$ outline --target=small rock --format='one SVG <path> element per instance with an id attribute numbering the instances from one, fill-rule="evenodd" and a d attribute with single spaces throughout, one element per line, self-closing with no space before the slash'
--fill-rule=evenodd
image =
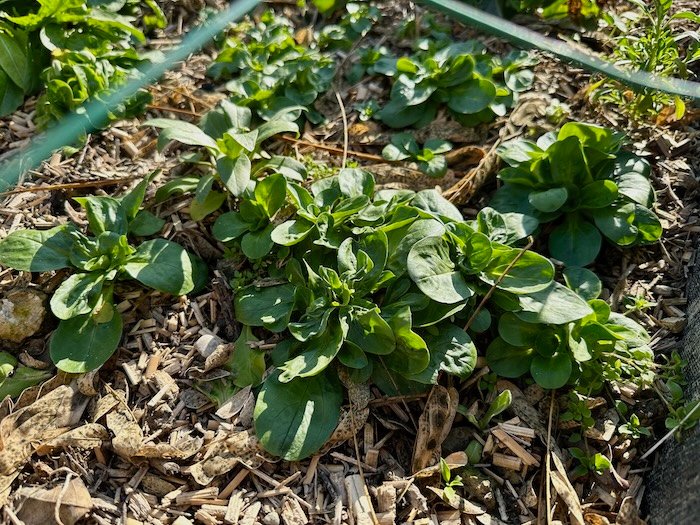
<path id="1" fill-rule="evenodd" d="M 273 511 L 266 514 L 265 515 L 262 519 L 262 523 L 265 525 L 279 525 L 280 523 L 280 518 L 278 514 Z"/>
<path id="2" fill-rule="evenodd" d="M 0 299 L 0 340 L 18 343 L 38 332 L 44 319 L 46 312 L 44 305 L 45 295 L 38 291 L 28 289 L 11 292 L 4 298 Z"/>
<path id="3" fill-rule="evenodd" d="M 210 335 L 206 334 L 208 335 L 203 335 L 195 342 L 194 346 L 197 351 L 206 359 L 215 351 L 218 346 L 225 344 L 225 341 L 218 337 L 214 335 Z"/>

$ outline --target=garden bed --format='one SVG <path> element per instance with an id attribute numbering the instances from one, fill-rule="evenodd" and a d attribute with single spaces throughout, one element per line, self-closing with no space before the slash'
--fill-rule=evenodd
<path id="1" fill-rule="evenodd" d="M 107 309 L 119 323 L 113 356 L 105 331 L 85 343 L 71 317 L 101 315 L 95 305 L 48 301 L 73 273 L 68 267 L 11 269 L 8 243 L 0 244 L 0 323 L 0 348 L 15 357 L 14 379 L 25 373 L 27 389 L 0 404 L 0 495 L 4 522 L 176 523 L 293 525 L 307 523 L 641 523 L 646 476 L 659 460 L 652 448 L 674 427 L 692 428 L 693 392 L 684 393 L 683 364 L 677 355 L 687 318 L 686 282 L 694 266 L 700 212 L 697 204 L 700 139 L 695 108 L 675 115 L 668 105 L 654 119 L 631 120 L 624 106 L 590 102 L 588 88 L 599 79 L 540 53 L 520 54 L 504 41 L 476 32 L 412 4 L 357 4 L 325 17 L 283 2 L 273 5 L 277 18 L 259 8 L 251 18 L 265 26 L 239 26 L 229 38 L 260 39 L 274 55 L 273 35 L 309 52 L 290 66 L 300 70 L 291 91 L 260 103 L 235 80 L 249 74 L 236 39 L 228 46 L 221 40 L 177 65 L 150 92 L 144 113 L 90 134 L 72 150 L 58 151 L 0 199 L 0 238 L 73 224 L 82 232 L 117 226 L 82 197 L 116 197 L 144 190 L 143 203 L 131 204 L 123 227 L 136 251 L 164 239 L 187 271 L 153 255 L 148 261 L 156 275 L 124 256 Z M 536 173 L 503 146 L 555 134 L 567 124 L 578 121 L 626 133 L 624 148 L 653 186 L 653 193 L 624 203 L 645 208 L 644 241 L 612 243 L 604 219 L 587 218 L 583 229 L 603 231 L 559 246 L 551 240 L 564 216 L 550 218 L 563 204 L 540 203 L 534 230 L 482 212 L 508 189 L 506 166 Z M 585 377 L 586 358 L 548 361 L 544 374 L 529 361 L 520 373 L 507 366 L 523 357 L 509 328 L 545 331 L 584 322 L 577 308 L 629 343 L 629 353 L 600 367 L 600 377 Z M 476 39 L 447 58 L 461 84 L 446 79 L 441 94 L 480 88 L 465 99 L 390 104 L 396 77 L 429 67 L 426 55 Z M 554 279 L 579 292 L 553 322 L 514 315 L 503 305 L 542 292 Z M 25 150 L 36 135 L 36 96 L 0 122 L 3 160 Z M 199 5 L 161 1 L 168 25 L 150 34 L 144 49 L 168 51 L 197 20 Z M 345 333 L 327 370 L 311 359 L 335 344 L 333 334 L 314 347 L 309 320 L 326 315 L 323 326 L 341 326 L 351 306 L 373 325 L 361 336 Z M 538 30 L 602 42 L 601 33 L 580 31 L 573 23 L 528 17 L 520 21 Z M 172 121 L 198 124 L 209 113 L 237 129 L 228 143 Z M 446 287 L 433 270 L 461 249 L 466 253 Z M 402 263 L 415 301 L 387 284 Z M 502 260 L 472 266 L 485 242 Z M 386 324 L 394 351 L 370 350 Z M 335 232 L 323 213 L 339 221 L 351 216 L 353 229 Z M 402 230 L 399 221 L 419 216 L 426 229 Z M 211 153 L 217 175 L 208 185 L 201 182 Z M 250 192 L 250 165 L 259 166 L 265 176 Z M 270 125 L 280 107 L 301 117 Z M 333 297 L 317 308 L 303 297 L 310 288 L 317 297 Z M 414 364 L 448 345 L 438 363 Z M 275 308 L 289 296 L 299 303 L 280 314 Z M 400 241 L 411 234 L 427 256 Z M 31 319 L 10 322 L 27 303 Z M 289 414 L 306 412 L 306 421 L 291 426 Z M 209 269 L 205 282 L 197 283 L 200 261 Z M 589 128 L 569 124 L 571 135 L 583 136 Z M 383 58 L 414 56 L 399 66 Z M 499 360 L 494 340 L 508 340 Z M 238 107 L 220 104 L 233 93 Z M 268 290 L 296 289 L 273 298 Z M 366 371 L 364 360 L 387 372 Z M 528 213 L 501 205 L 500 212 Z M 319 242 L 302 245 L 301 234 Z M 543 315 L 541 305 L 525 313 Z M 301 100 L 310 100 L 302 118 Z"/>

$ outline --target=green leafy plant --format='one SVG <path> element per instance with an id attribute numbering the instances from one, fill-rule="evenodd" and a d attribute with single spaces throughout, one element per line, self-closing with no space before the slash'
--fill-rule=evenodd
<path id="1" fill-rule="evenodd" d="M 275 174 L 264 178 L 256 184 L 249 198 L 242 198 L 239 204 L 239 211 L 231 211 L 223 214 L 218 217 L 212 229 L 215 238 L 225 243 L 240 239 L 240 246 L 244 255 L 250 259 L 258 259 L 267 255 L 274 245 L 271 235 L 274 225 L 271 220 L 285 203 L 287 182 L 283 175 Z"/>
<path id="2" fill-rule="evenodd" d="M 144 211 L 139 211 L 149 180 L 145 179 L 130 193 L 120 199 L 94 196 L 75 198 L 85 208 L 91 237 L 82 233 L 72 225 L 61 225 L 45 231 L 29 230 L 15 230 L 0 242 L 0 264 L 23 271 L 42 272 L 70 269 L 72 274 L 56 289 L 50 301 L 51 310 L 60 321 L 50 341 L 51 358 L 60 370 L 73 373 L 82 373 L 98 368 L 114 353 L 122 336 L 122 318 L 113 301 L 116 282 L 133 279 L 150 288 L 175 295 L 186 294 L 203 285 L 207 270 L 200 261 L 177 244 L 160 238 L 146 241 L 134 247 L 127 239 L 137 225 L 140 235 L 156 233 L 163 225 L 157 221 L 144 221 Z"/>
<path id="3" fill-rule="evenodd" d="M 43 83 L 45 88 L 37 103 L 37 124 L 43 127 L 78 107 L 87 100 L 125 81 L 144 60 L 132 49 L 132 43 L 144 41 L 144 34 L 133 23 L 136 18 L 121 11 L 142 14 L 142 8 L 131 3 L 126 9 L 125 2 L 95 3 L 78 0 L 57 1 L 51 0 L 40 0 L 27 2 L 4 2 L 0 22 L 0 114 L 8 114 L 18 107 L 27 95 L 37 92 Z M 113 117 L 129 116 L 143 110 L 144 102 L 148 97 L 147 92 L 140 92 L 136 97 L 113 109 Z M 156 3 L 150 0 L 145 4 L 153 13 L 147 21 L 161 25 L 165 16 Z"/>
<path id="4" fill-rule="evenodd" d="M 612 467 L 609 459 L 600 453 L 596 453 L 591 456 L 579 448 L 574 447 L 568 449 L 571 455 L 578 461 L 578 465 L 573 469 L 572 474 L 574 478 L 581 477 L 591 472 L 601 474 Z"/>
<path id="5" fill-rule="evenodd" d="M 564 274 L 568 288 L 555 282 L 546 290 L 520 299 L 523 310 L 503 313 L 498 322 L 498 335 L 488 347 L 486 354 L 489 367 L 501 377 L 519 377 L 529 372 L 533 379 L 542 387 L 552 389 L 560 388 L 569 382 L 586 384 L 590 388 L 600 388 L 598 381 L 603 379 L 616 380 L 624 376 L 653 380 L 653 353 L 648 346 L 650 338 L 645 329 L 630 318 L 610 311 L 610 306 L 598 298 L 601 288 L 600 280 L 590 271 L 582 268 L 568 268 Z M 529 300 L 536 299 L 535 308 L 531 310 Z"/>
<path id="6" fill-rule="evenodd" d="M 694 41 L 684 50 L 679 43 L 680 36 L 674 32 L 673 21 L 680 19 L 687 19 L 700 24 L 700 15 L 691 11 L 679 11 L 672 13 L 673 0 L 656 0 L 650 1 L 630 0 L 638 9 L 642 16 L 621 18 L 612 26 L 620 28 L 620 34 L 615 40 L 612 58 L 618 65 L 623 65 L 633 70 L 641 70 L 665 77 L 689 78 L 692 74 L 692 70 L 689 66 L 700 59 L 700 39 L 697 34 L 692 37 Z M 658 90 L 632 90 L 615 81 L 604 79 L 597 83 L 590 92 L 594 100 L 615 104 L 635 119 L 647 119 L 656 117 L 664 108 L 674 108 L 676 120 L 682 118 L 685 113 L 685 103 L 681 98 Z"/>
<path id="7" fill-rule="evenodd" d="M 422 149 L 418 144 L 413 136 L 409 133 L 399 133 L 392 136 L 390 144 L 384 147 L 382 154 L 385 159 L 392 161 L 399 161 L 410 159 L 417 163 L 419 170 L 431 177 L 443 177 L 447 171 L 447 160 L 443 154 L 451 150 L 452 146 L 448 141 L 437 139 L 431 139 L 425 142 Z"/>
<path id="8" fill-rule="evenodd" d="M 451 321 L 468 315 L 479 297 L 493 286 L 513 296 L 547 287 L 553 278 L 553 266 L 543 257 L 495 242 L 475 228 L 487 229 L 493 237 L 503 236 L 505 218 L 493 211 L 471 225 L 465 222 L 458 210 L 435 191 L 383 190 L 375 193 L 373 176 L 359 169 L 344 169 L 334 176 L 311 183 L 310 190 L 291 180 L 286 183 L 288 197 L 294 208 L 293 216 L 273 228 L 270 237 L 275 244 L 289 249 L 287 257 L 269 269 L 269 276 L 235 291 L 234 309 L 237 319 L 245 325 L 263 328 L 283 337 L 270 355 L 276 371 L 265 380 L 257 402 L 255 426 L 265 449 L 287 459 L 297 459 L 313 453 L 325 442 L 337 421 L 343 386 L 338 377 L 341 370 L 354 383 L 372 382 L 388 393 L 424 390 L 427 385 L 436 383 L 440 373 L 467 378 L 475 365 L 476 349 L 469 335 Z"/>
<path id="9" fill-rule="evenodd" d="M 594 0 L 581 0 L 577 1 L 567 0 L 471 0 L 470 3 L 499 15 L 509 17 L 517 14 L 526 13 L 536 14 L 546 19 L 555 20 L 569 18 L 576 22 L 583 22 L 596 19 L 602 15 L 601 2 Z"/>
<path id="10" fill-rule="evenodd" d="M 629 419 L 628 422 L 620 426 L 618 430 L 621 434 L 627 435 L 633 438 L 638 439 L 642 437 L 647 437 L 651 436 L 651 431 L 646 427 L 641 424 L 639 418 L 636 414 L 632 414 Z"/>
<path id="11" fill-rule="evenodd" d="M 38 370 L 19 364 L 16 358 L 7 352 L 0 352 L 0 399 L 4 399 L 8 396 L 12 397 L 16 397 L 25 389 L 51 377 L 51 373 L 43 370 Z"/>
<path id="12" fill-rule="evenodd" d="M 532 82 L 533 74 L 527 67 L 531 61 L 525 52 L 514 52 L 502 58 L 486 55 L 484 46 L 474 41 L 448 45 L 436 51 L 419 51 L 411 57 L 402 57 L 397 60 L 394 69 L 382 73 L 393 78 L 389 101 L 378 114 L 384 123 L 393 128 L 400 128 L 412 126 L 419 128 L 434 120 L 439 108 L 446 106 L 452 116 L 465 126 L 471 126 L 490 121 L 497 115 L 504 115 L 514 102 L 517 93 L 528 89 Z"/>
<path id="13" fill-rule="evenodd" d="M 172 140 L 188 145 L 203 147 L 203 153 L 190 157 L 189 161 L 202 165 L 205 171 L 203 177 L 187 176 L 172 180 L 160 188 L 156 195 L 156 201 L 162 201 L 177 193 L 195 191 L 189 212 L 193 219 L 200 220 L 220 208 L 226 200 L 226 193 L 215 188 L 222 187 L 235 196 L 254 194 L 255 179 L 274 169 L 295 180 L 303 180 L 305 169 L 302 163 L 283 157 L 261 158 L 261 146 L 263 142 L 277 134 L 285 132 L 298 133 L 298 124 L 284 118 L 284 113 L 257 126 L 253 126 L 253 117 L 250 109 L 225 100 L 204 116 L 199 126 L 175 119 L 150 119 L 143 124 L 161 129 L 157 145 L 162 149 Z M 267 213 L 271 211 L 256 207 L 256 211 Z M 255 216 L 249 217 L 251 224 L 256 221 Z"/>
<path id="14" fill-rule="evenodd" d="M 296 44 L 293 25 L 288 19 L 277 16 L 270 10 L 262 14 L 258 24 L 243 23 L 226 41 L 223 48 L 209 70 L 209 75 L 218 80 L 232 78 L 226 85 L 235 103 L 252 109 L 263 119 L 268 120 L 276 116 L 283 110 L 293 108 L 286 116 L 295 121 L 301 114 L 301 108 L 305 108 L 307 118 L 314 123 L 322 122 L 323 116 L 312 107 L 318 96 L 328 90 L 335 72 L 335 64 L 332 58 L 316 49 Z"/>
<path id="15" fill-rule="evenodd" d="M 318 44 L 321 49 L 336 49 L 349 50 L 356 41 L 368 33 L 371 29 L 381 18 L 381 12 L 378 7 L 367 2 L 350 2 L 345 5 L 344 12 L 337 23 L 324 25 L 318 36 Z M 326 4 L 331 3 L 326 0 Z"/>
<path id="16" fill-rule="evenodd" d="M 594 261 L 600 250 L 603 236 L 620 247 L 656 242 L 662 234 L 661 222 L 650 209 L 655 199 L 654 192 L 648 179 L 650 168 L 647 162 L 619 148 L 624 136 L 609 129 L 589 124 L 571 122 L 564 125 L 557 134 L 549 133 L 542 136 L 536 143 L 524 140 L 507 143 L 499 148 L 498 153 L 509 166 L 501 170 L 498 176 L 504 184 L 495 194 L 489 205 L 502 212 L 519 212 L 542 223 L 554 222 L 556 226 L 549 235 L 549 251 L 553 257 L 571 266 L 585 266 Z"/>
<path id="17" fill-rule="evenodd" d="M 512 404 L 512 393 L 508 390 L 504 390 L 490 403 L 489 407 L 481 419 L 477 419 L 475 415 L 468 413 L 466 409 L 460 405 L 457 410 L 468 418 L 467 419 L 481 430 L 485 430 L 489 425 L 493 418 L 506 410 Z"/>
<path id="18" fill-rule="evenodd" d="M 443 493 L 443 497 L 446 502 L 452 501 L 457 495 L 454 487 L 463 487 L 462 477 L 458 475 L 452 478 L 451 468 L 443 458 L 440 458 L 439 467 L 440 465 L 440 473 L 444 484 Z"/>

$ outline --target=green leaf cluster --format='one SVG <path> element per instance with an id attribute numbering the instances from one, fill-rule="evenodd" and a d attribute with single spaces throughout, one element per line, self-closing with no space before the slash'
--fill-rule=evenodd
<path id="1" fill-rule="evenodd" d="M 452 146 L 448 141 L 437 139 L 428 139 L 421 148 L 411 133 L 397 133 L 392 136 L 390 143 L 383 149 L 382 154 L 385 159 L 392 161 L 400 161 L 408 159 L 412 160 L 417 163 L 419 170 L 431 177 L 438 178 L 444 176 L 447 171 L 447 160 L 443 154 L 451 150 Z"/>
<path id="2" fill-rule="evenodd" d="M 337 382 L 338 370 L 345 370 L 351 383 L 373 382 L 388 393 L 424 390 L 442 372 L 466 379 L 475 366 L 476 348 L 469 334 L 455 324 L 458 319 L 465 322 L 482 296 L 495 284 L 500 299 L 518 304 L 518 298 L 548 288 L 555 273 L 551 263 L 539 255 L 507 246 L 488 237 L 503 238 L 508 219 L 491 209 L 468 224 L 457 209 L 436 191 L 376 190 L 372 175 L 360 169 L 342 169 L 337 175 L 312 183 L 309 190 L 294 181 L 286 181 L 287 195 L 296 211 L 292 217 L 273 228 L 269 236 L 275 244 L 289 248 L 289 256 L 282 263 L 282 278 L 268 283 L 252 284 L 235 291 L 234 307 L 237 320 L 247 326 L 260 327 L 283 336 L 270 356 L 277 371 L 265 380 L 256 411 L 256 431 L 267 450 L 288 459 L 298 459 L 315 451 L 327 439 L 337 422 L 339 405 L 331 411 L 327 404 L 323 406 L 332 420 L 314 428 L 309 425 L 316 416 L 311 399 L 295 400 L 294 411 L 290 405 L 299 392 L 313 392 L 320 380 L 325 386 L 324 395 L 342 396 L 342 385 Z M 488 328 L 488 312 L 480 317 L 481 331 Z"/>
<path id="3" fill-rule="evenodd" d="M 193 219 L 200 220 L 220 208 L 226 200 L 226 193 L 216 188 L 228 191 L 233 196 L 255 196 L 256 178 L 273 171 L 293 180 L 303 180 L 306 170 L 303 164 L 291 158 L 263 156 L 261 146 L 263 142 L 277 134 L 286 132 L 299 133 L 298 124 L 284 117 L 294 109 L 288 108 L 282 113 L 258 126 L 254 124 L 252 110 L 224 99 L 217 107 L 207 113 L 202 119 L 199 126 L 181 120 L 157 118 L 146 121 L 144 125 L 160 128 L 158 146 L 160 150 L 173 140 L 186 145 L 202 147 L 203 151 L 187 160 L 204 166 L 205 172 L 202 177 L 186 176 L 172 180 L 160 188 L 156 195 L 156 201 L 160 202 L 175 194 L 194 191 L 195 195 L 189 210 Z M 265 187 L 258 189 L 258 200 L 248 198 L 244 221 L 254 224 L 271 217 L 278 208 L 273 210 L 267 199 L 279 200 L 267 193 L 276 191 L 274 187 Z M 231 240 L 240 236 L 221 232 L 222 240 Z M 257 231 L 257 226 L 252 226 L 245 231 Z"/>
<path id="4" fill-rule="evenodd" d="M 127 12 L 138 15 L 151 10 L 154 25 L 163 25 L 164 15 L 156 3 L 150 0 L 143 5 L 124 1 L 105 3 L 80 0 L 39 0 L 28 2 L 4 1 L 0 21 L 0 115 L 10 114 L 21 104 L 26 96 L 35 93 L 44 87 L 37 105 L 37 122 L 41 128 L 75 109 L 87 100 L 123 82 L 143 60 L 133 49 L 133 44 L 145 40 L 143 32 L 135 26 L 136 16 L 128 16 Z M 115 116 L 128 116 L 142 110 L 148 93 L 143 92 L 114 110 Z"/>
<path id="5" fill-rule="evenodd" d="M 293 24 L 288 19 L 276 15 L 271 11 L 265 11 L 257 24 L 244 23 L 228 38 L 208 73 L 214 79 L 231 79 L 226 85 L 233 101 L 254 110 L 258 116 L 266 120 L 272 119 L 282 111 L 293 108 L 286 116 L 292 120 L 298 119 L 305 108 L 308 120 L 314 123 L 322 122 L 323 116 L 312 107 L 318 96 L 328 91 L 335 72 L 335 63 L 331 56 L 313 48 L 296 43 Z"/>
<path id="6" fill-rule="evenodd" d="M 653 353 L 648 345 L 650 338 L 645 329 L 632 319 L 611 311 L 607 303 L 598 299 L 602 286 L 596 275 L 587 269 L 572 267 L 564 271 L 567 287 L 555 282 L 545 289 L 521 300 L 521 311 L 503 313 L 498 319 L 498 335 L 487 348 L 486 357 L 490 368 L 499 376 L 513 378 L 528 374 L 543 388 L 556 389 L 568 384 L 584 383 L 593 389 L 600 388 L 602 380 L 623 380 L 626 371 L 629 377 L 639 377 L 638 370 L 646 363 L 653 366 Z"/>
<path id="7" fill-rule="evenodd" d="M 133 279 L 150 288 L 174 295 L 182 295 L 202 286 L 206 271 L 198 259 L 173 242 L 160 238 L 145 241 L 135 246 L 128 241 L 127 235 L 152 235 L 162 228 L 163 222 L 148 212 L 140 209 L 150 177 L 137 184 L 134 190 L 120 199 L 94 196 L 75 198 L 85 210 L 91 235 L 84 234 L 71 225 L 61 225 L 45 231 L 29 230 L 16 230 L 0 241 L 0 264 L 23 271 L 42 272 L 69 269 L 71 274 L 55 291 L 50 301 L 51 311 L 61 320 L 49 343 L 51 358 L 59 369 L 73 373 L 81 373 L 96 369 L 108 359 L 116 349 L 122 335 L 122 318 L 115 306 L 113 298 L 115 283 L 120 280 Z"/>
<path id="8" fill-rule="evenodd" d="M 533 72 L 526 67 L 532 62 L 525 52 L 512 52 L 502 58 L 488 55 L 483 45 L 475 41 L 448 44 L 438 50 L 420 49 L 414 55 L 397 58 L 390 67 L 384 67 L 379 72 L 391 78 L 392 84 L 389 101 L 377 115 L 383 122 L 392 128 L 423 127 L 434 120 L 440 108 L 446 107 L 454 118 L 466 126 L 474 126 L 505 114 L 515 101 L 518 92 L 527 90 L 533 82 Z M 384 60 L 382 66 L 390 65 Z"/>
<path id="9" fill-rule="evenodd" d="M 568 122 L 557 133 L 544 134 L 537 142 L 518 140 L 502 145 L 497 152 L 509 166 L 500 171 L 498 176 L 504 184 L 495 194 L 490 204 L 499 211 L 518 212 L 540 223 L 555 223 L 548 240 L 551 256 L 571 266 L 586 266 L 594 261 L 600 250 L 603 237 L 620 246 L 629 246 L 656 242 L 661 237 L 662 229 L 659 219 L 650 209 L 655 201 L 655 195 L 649 180 L 650 166 L 645 160 L 621 149 L 623 135 L 609 129 L 590 124 Z"/>

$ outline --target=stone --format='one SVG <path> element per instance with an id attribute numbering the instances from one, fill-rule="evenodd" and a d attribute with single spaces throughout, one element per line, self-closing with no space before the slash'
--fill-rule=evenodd
<path id="1" fill-rule="evenodd" d="M 28 289 L 9 292 L 4 298 L 0 299 L 0 341 L 19 343 L 37 333 L 40 329 L 46 314 L 46 309 L 44 305 L 45 295 L 39 291 Z"/>

